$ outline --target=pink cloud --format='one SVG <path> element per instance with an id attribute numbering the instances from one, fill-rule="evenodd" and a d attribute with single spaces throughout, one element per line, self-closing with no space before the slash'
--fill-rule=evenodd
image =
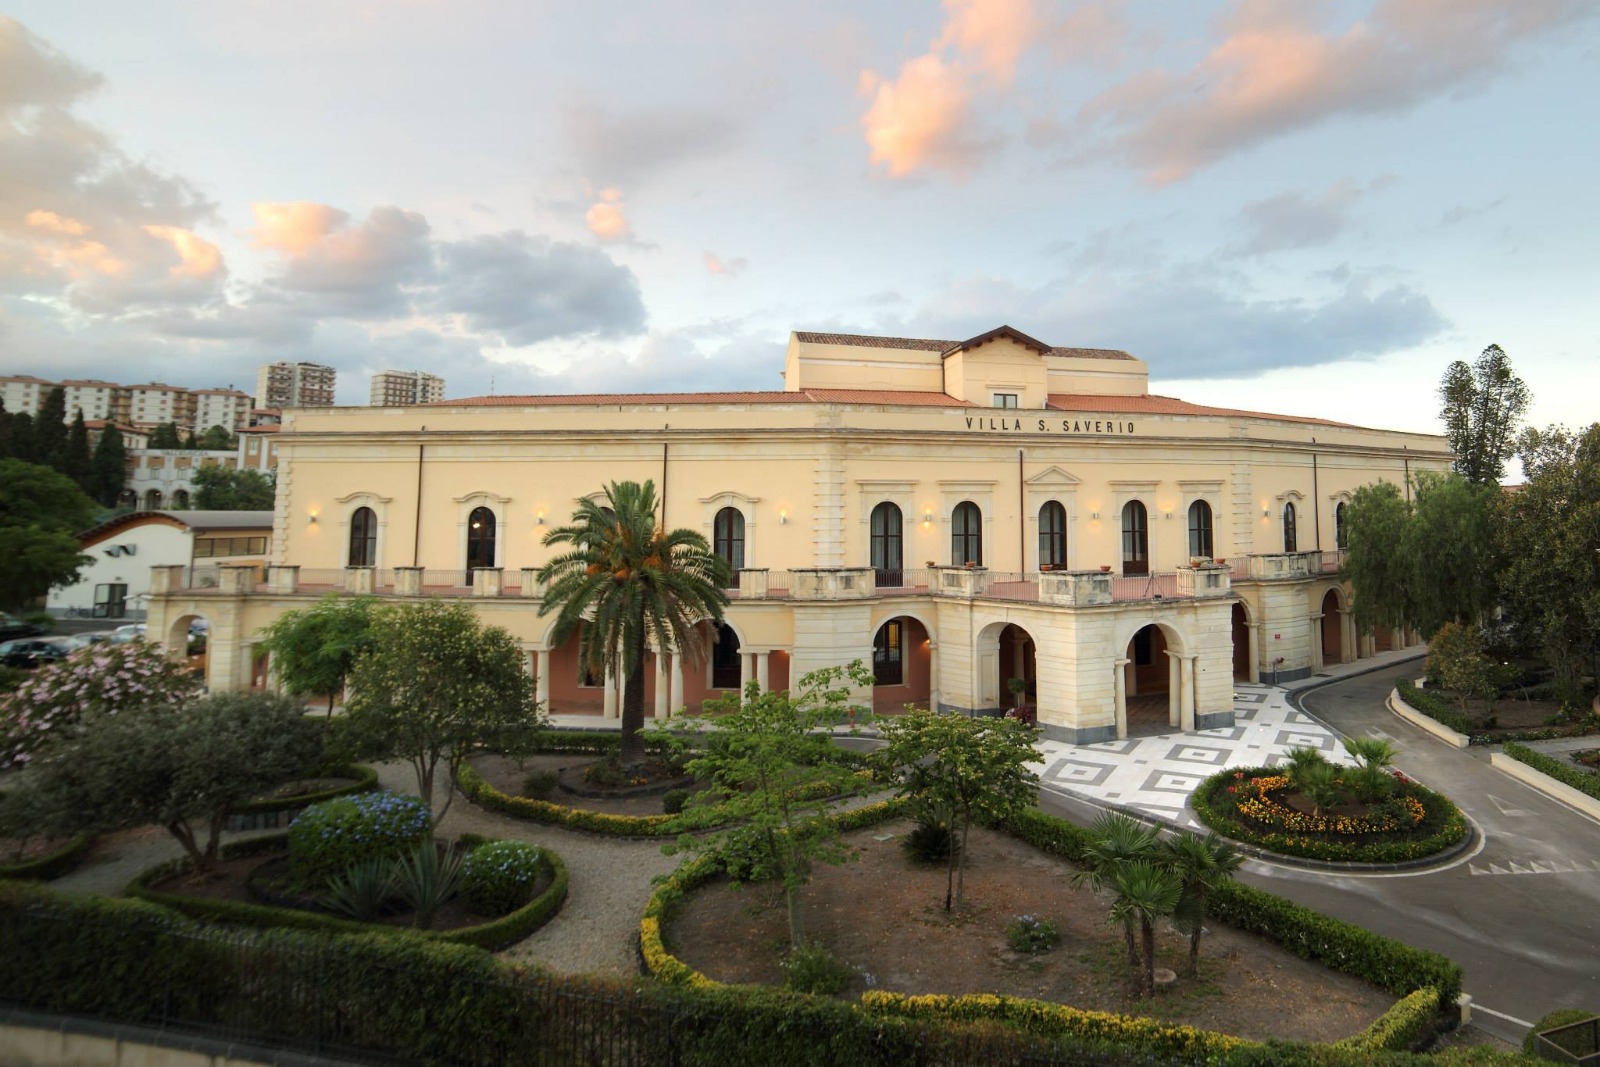
<path id="1" fill-rule="evenodd" d="M 602 241 L 620 241 L 629 239 L 632 235 L 631 225 L 627 217 L 621 192 L 613 187 L 598 191 L 596 200 L 585 213 L 585 221 L 590 231 Z"/>
<path id="2" fill-rule="evenodd" d="M 258 202 L 251 205 L 257 224 L 251 234 L 257 247 L 274 250 L 296 256 L 306 252 L 348 221 L 348 214 L 330 206 L 313 202 L 299 201 L 295 202 Z"/>
<path id="3" fill-rule="evenodd" d="M 748 266 L 748 260 L 743 257 L 733 258 L 725 261 L 707 249 L 704 253 L 704 263 L 709 274 L 730 277 L 738 275 Z"/>
<path id="4" fill-rule="evenodd" d="M 1335 32 L 1323 32 L 1308 22 L 1318 8 L 1269 0 L 1239 0 L 1221 25 L 1225 36 L 1188 71 L 1145 70 L 1106 91 L 1081 110 L 1082 125 L 1107 129 L 1117 151 L 1159 184 L 1179 180 L 1236 152 L 1342 114 L 1374 114 L 1403 111 L 1441 93 L 1481 86 L 1503 70 L 1514 48 L 1525 39 L 1590 14 L 1594 9 L 1578 0 L 1376 0 L 1367 17 Z"/>
<path id="5" fill-rule="evenodd" d="M 1034 38 L 1037 28 L 1031 0 L 944 0 L 949 19 L 934 50 L 953 47 L 984 72 L 999 81 L 1008 84 L 1013 80 L 1018 62 Z"/>
<path id="6" fill-rule="evenodd" d="M 179 262 L 168 270 L 169 276 L 176 280 L 207 280 L 219 276 L 224 270 L 222 256 L 217 246 L 182 227 L 147 225 L 144 230 L 153 237 L 169 243 L 178 254 Z"/>

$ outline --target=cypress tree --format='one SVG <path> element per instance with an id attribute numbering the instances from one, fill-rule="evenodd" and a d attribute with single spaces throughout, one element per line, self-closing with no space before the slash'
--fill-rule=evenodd
<path id="1" fill-rule="evenodd" d="M 108 423 L 105 428 L 95 449 L 92 460 L 92 472 L 93 494 L 104 507 L 117 507 L 126 479 L 126 451 L 121 434 L 116 427 Z"/>
<path id="2" fill-rule="evenodd" d="M 183 440 L 182 449 L 190 451 L 199 450 L 200 446 L 198 437 L 192 428 L 187 433 Z"/>
<path id="3" fill-rule="evenodd" d="M 95 496 L 94 460 L 89 453 L 89 428 L 83 422 L 83 409 L 79 408 L 72 416 L 72 425 L 67 431 L 67 446 L 61 457 L 61 473 L 76 482 L 83 491 L 91 496 Z"/>
<path id="4" fill-rule="evenodd" d="M 18 412 L 10 418 L 11 457 L 26 462 L 37 462 L 38 458 L 35 437 L 35 419 L 27 412 Z"/>
<path id="5" fill-rule="evenodd" d="M 36 462 L 46 464 L 63 473 L 68 434 L 65 389 L 57 385 L 47 393 L 34 420 L 34 429 Z"/>
<path id="6" fill-rule="evenodd" d="M 154 449 L 176 450 L 182 448 L 176 425 L 170 421 L 158 425 L 150 436 L 148 447 Z"/>
<path id="7" fill-rule="evenodd" d="M 0 398 L 0 459 L 11 458 L 13 454 L 12 427 L 12 415 L 6 411 L 3 400 Z"/>

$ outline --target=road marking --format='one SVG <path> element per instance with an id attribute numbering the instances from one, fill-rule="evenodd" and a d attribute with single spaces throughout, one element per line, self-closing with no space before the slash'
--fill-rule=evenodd
<path id="1" fill-rule="evenodd" d="M 1533 1023 L 1521 1019 L 1483 1006 L 1474 1000 L 1471 1006 L 1473 1012 L 1482 1012 L 1521 1026 L 1531 1030 Z"/>
<path id="2" fill-rule="evenodd" d="M 1531 875 L 1546 874 L 1591 873 L 1600 872 L 1600 860 L 1528 860 L 1525 866 L 1513 861 L 1506 861 L 1506 866 L 1491 862 L 1486 870 L 1475 863 L 1468 863 L 1470 873 L 1475 876 L 1482 875 Z"/>
<path id="3" fill-rule="evenodd" d="M 1510 817 L 1524 817 L 1529 814 L 1526 810 L 1510 807 L 1500 798 L 1492 794 L 1485 794 L 1497 808 L 1502 815 Z"/>

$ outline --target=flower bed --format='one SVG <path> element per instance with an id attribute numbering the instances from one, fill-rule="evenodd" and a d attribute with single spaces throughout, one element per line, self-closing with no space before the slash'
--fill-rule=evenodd
<path id="1" fill-rule="evenodd" d="M 478 924 L 449 930 L 423 930 L 364 922 L 296 908 L 203 897 L 159 890 L 151 887 L 191 868 L 187 858 L 171 861 L 143 871 L 128 887 L 125 895 L 154 903 L 198 920 L 236 926 L 301 929 L 326 933 L 379 933 L 473 946 L 494 951 L 526 938 L 554 917 L 566 899 L 570 877 L 561 859 L 549 848 L 540 847 L 540 861 L 550 877 L 545 890 L 521 908 Z M 287 834 L 273 834 L 223 846 L 222 857 L 228 859 L 270 855 L 287 847 Z M 471 848 L 488 840 L 476 835 L 462 835 L 460 843 Z"/>
<path id="2" fill-rule="evenodd" d="M 1287 777 L 1268 767 L 1223 771 L 1207 779 L 1196 789 L 1189 802 L 1201 822 L 1224 836 L 1277 853 L 1333 862 L 1394 863 L 1431 856 L 1463 840 L 1468 832 L 1466 820 L 1450 800 L 1400 776 L 1396 778 L 1397 792 L 1388 809 L 1365 815 L 1323 815 L 1300 812 L 1282 803 Z"/>

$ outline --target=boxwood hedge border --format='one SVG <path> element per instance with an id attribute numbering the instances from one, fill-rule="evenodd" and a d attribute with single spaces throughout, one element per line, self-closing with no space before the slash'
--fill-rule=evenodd
<path id="1" fill-rule="evenodd" d="M 1583 771 L 1565 762 L 1536 751 L 1518 743 L 1512 742 L 1504 745 L 1502 751 L 1507 755 L 1560 782 L 1592 797 L 1600 800 L 1600 773 Z"/>
<path id="2" fill-rule="evenodd" d="M 186 856 L 154 866 L 137 875 L 125 891 L 128 897 L 144 900 L 200 921 L 268 929 L 290 929 L 339 934 L 388 934 L 417 937 L 438 942 L 470 945 L 495 952 L 527 937 L 554 918 L 565 901 L 571 877 L 558 854 L 541 844 L 540 859 L 551 880 L 545 891 L 526 905 L 500 917 L 473 926 L 443 931 L 384 926 L 261 903 L 209 899 L 163 892 L 150 888 L 153 884 L 190 868 L 190 860 Z M 286 846 L 288 834 L 268 834 L 222 847 L 223 859 L 234 859 L 276 851 Z M 474 834 L 461 834 L 460 841 L 470 848 L 491 840 Z"/>
<path id="3" fill-rule="evenodd" d="M 1236 783 L 1241 772 L 1246 778 L 1281 774 L 1279 769 L 1260 767 L 1255 768 L 1229 768 L 1207 777 L 1192 793 L 1188 803 L 1200 821 L 1220 835 L 1272 853 L 1330 863 L 1399 864 L 1426 859 L 1458 845 L 1470 835 L 1470 826 L 1458 807 L 1446 797 L 1409 780 L 1400 787 L 1423 803 L 1425 811 L 1423 835 L 1390 841 L 1342 842 L 1312 835 L 1257 828 L 1236 817 L 1217 794 Z"/>
<path id="4" fill-rule="evenodd" d="M 377 769 L 355 763 L 326 769 L 321 773 L 306 777 L 353 779 L 351 784 L 332 788 L 315 793 L 293 797 L 260 799 L 237 805 L 230 810 L 230 815 L 243 816 L 272 814 L 295 810 L 341 796 L 372 791 L 378 788 L 379 778 Z"/>
<path id="5" fill-rule="evenodd" d="M 49 881 L 71 872 L 82 862 L 95 840 L 94 835 L 86 833 L 72 838 L 67 844 L 53 852 L 29 861 L 11 864 L 0 864 L 0 879 L 8 879 L 34 881 Z"/>

